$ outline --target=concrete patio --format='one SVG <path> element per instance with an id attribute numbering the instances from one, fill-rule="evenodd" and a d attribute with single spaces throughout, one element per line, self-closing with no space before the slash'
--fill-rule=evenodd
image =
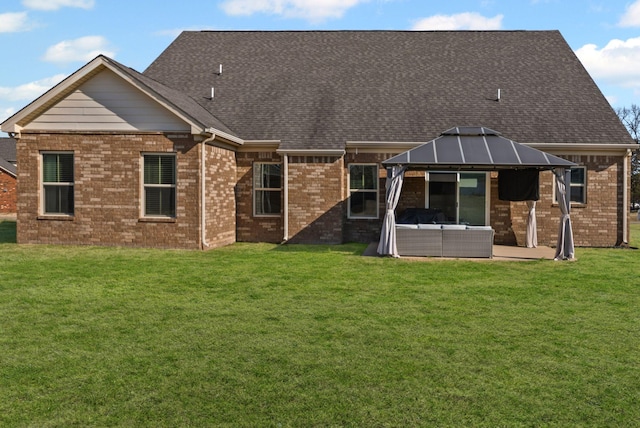
<path id="1" fill-rule="evenodd" d="M 463 260 L 476 261 L 529 261 L 542 259 L 549 260 L 553 260 L 555 255 L 555 249 L 547 246 L 539 246 L 536 248 L 530 248 L 513 246 L 493 245 L 493 258 L 468 258 Z M 378 257 L 377 250 L 378 242 L 372 242 L 367 248 L 362 256 L 367 256 Z M 441 260 L 451 260 L 450 258 L 440 257 L 400 257 L 404 259 L 432 261 Z"/>

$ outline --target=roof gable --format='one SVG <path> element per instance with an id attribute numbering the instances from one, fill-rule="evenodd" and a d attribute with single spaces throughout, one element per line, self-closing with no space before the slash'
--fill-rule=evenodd
<path id="1" fill-rule="evenodd" d="M 507 31 L 425 32 L 382 31 L 252 32 L 207 32 L 183 32 L 143 73 L 147 76 L 185 93 L 244 138 L 282 140 L 281 148 L 302 148 L 327 149 L 344 148 L 344 141 L 427 141 L 459 123 L 481 123 L 501 131 L 522 143 L 579 143 L 586 144 L 631 143 L 630 137 L 606 100 L 558 31 Z M 208 96 L 213 86 L 216 92 L 213 100 Z"/>
<path id="2" fill-rule="evenodd" d="M 119 77 L 112 71 L 106 68 L 93 76 L 64 98 L 23 127 L 27 130 L 135 131 L 184 131 L 188 132 L 192 129 L 189 124 L 172 113 L 150 97 Z"/>
<path id="3" fill-rule="evenodd" d="M 18 132 L 25 127 L 36 130 L 46 129 L 69 130 L 81 129 L 86 130 L 145 130 L 164 131 L 189 130 L 195 134 L 217 132 L 232 140 L 241 143 L 222 122 L 183 93 L 155 81 L 107 57 L 100 55 L 30 104 L 2 123 L 2 130 L 6 132 Z M 51 125 L 62 116 L 67 118 L 78 113 L 77 106 L 83 104 L 95 113 L 98 112 L 101 118 L 89 117 L 93 115 L 80 114 L 80 129 L 77 125 L 72 129 L 68 128 L 73 121 L 62 121 L 63 125 Z"/>

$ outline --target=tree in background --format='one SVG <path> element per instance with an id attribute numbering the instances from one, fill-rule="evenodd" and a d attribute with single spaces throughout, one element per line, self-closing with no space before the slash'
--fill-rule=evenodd
<path id="1" fill-rule="evenodd" d="M 616 113 L 629 132 L 632 138 L 638 143 L 640 136 L 640 106 L 632 103 L 631 107 L 624 107 L 616 109 Z M 632 207 L 637 206 L 636 204 L 640 204 L 640 154 L 638 148 L 632 152 L 631 165 L 631 199 Z"/>

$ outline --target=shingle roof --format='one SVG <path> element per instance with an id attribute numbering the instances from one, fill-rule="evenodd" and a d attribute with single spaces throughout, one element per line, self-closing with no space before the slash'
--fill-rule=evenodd
<path id="1" fill-rule="evenodd" d="M 434 32 L 368 31 L 256 32 L 206 32 L 183 32 L 145 71 L 143 75 L 189 96 L 216 117 L 238 136 L 245 139 L 280 139 L 284 149 L 324 149 L 343 148 L 346 141 L 430 141 L 446 129 L 460 125 L 482 125 L 496 130 L 520 143 L 634 143 L 604 97 L 564 39 L 558 31 L 488 31 Z M 215 87 L 215 98 L 209 99 L 211 87 Z M 499 88 L 501 92 L 501 101 L 496 101 Z M 217 75 L 221 63 L 224 73 Z"/>
<path id="2" fill-rule="evenodd" d="M 16 166 L 13 164 L 17 161 L 16 150 L 16 140 L 12 138 L 0 138 L 0 168 L 6 171 L 15 177 L 17 172 Z"/>

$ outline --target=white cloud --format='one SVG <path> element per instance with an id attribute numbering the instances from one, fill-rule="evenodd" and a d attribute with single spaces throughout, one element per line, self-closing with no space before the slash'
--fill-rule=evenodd
<path id="1" fill-rule="evenodd" d="M 449 15 L 436 15 L 421 19 L 415 23 L 412 30 L 445 30 L 449 31 L 454 30 L 499 30 L 502 26 L 503 15 L 497 15 L 491 18 L 485 17 L 475 12 L 468 12 L 464 13 Z"/>
<path id="2" fill-rule="evenodd" d="M 0 123 L 2 123 L 3 122 L 14 114 L 15 114 L 16 110 L 14 107 L 0 107 Z"/>
<path id="3" fill-rule="evenodd" d="M 48 48 L 43 59 L 50 62 L 64 63 L 77 61 L 86 62 L 101 54 L 111 57 L 115 56 L 115 52 L 109 49 L 107 39 L 101 36 L 86 36 L 76 39 L 63 41 Z"/>
<path id="4" fill-rule="evenodd" d="M 19 12 L 15 13 L 0 13 L 0 33 L 8 33 L 24 31 L 28 30 L 30 27 L 28 23 L 28 16 L 26 12 Z"/>
<path id="5" fill-rule="evenodd" d="M 24 6 L 31 9 L 42 10 L 57 10 L 63 7 L 74 7 L 86 9 L 90 9 L 94 7 L 95 0 L 23 0 L 22 2 Z"/>
<path id="6" fill-rule="evenodd" d="M 576 50 L 576 54 L 593 78 L 611 84 L 628 88 L 640 88 L 640 37 L 635 38 L 631 38 L 625 41 L 616 39 L 610 41 L 607 45 L 600 49 L 594 44 L 588 44 Z"/>
<path id="7" fill-rule="evenodd" d="M 4 87 L 0 86 L 0 99 L 11 101 L 17 101 L 26 100 L 30 101 L 38 97 L 51 88 L 62 81 L 67 76 L 64 74 L 58 74 L 53 76 L 39 80 L 14 87 Z"/>
<path id="8" fill-rule="evenodd" d="M 640 26 L 640 0 L 636 0 L 636 1 L 628 6 L 624 14 L 619 21 L 618 25 L 624 27 L 636 27 Z"/>
<path id="9" fill-rule="evenodd" d="M 370 0 L 226 0 L 221 6 L 225 13 L 232 15 L 251 15 L 255 13 L 262 13 L 280 15 L 289 18 L 302 18 L 313 22 L 317 22 L 332 18 L 340 18 L 349 9 L 359 4 L 367 2 Z"/>

